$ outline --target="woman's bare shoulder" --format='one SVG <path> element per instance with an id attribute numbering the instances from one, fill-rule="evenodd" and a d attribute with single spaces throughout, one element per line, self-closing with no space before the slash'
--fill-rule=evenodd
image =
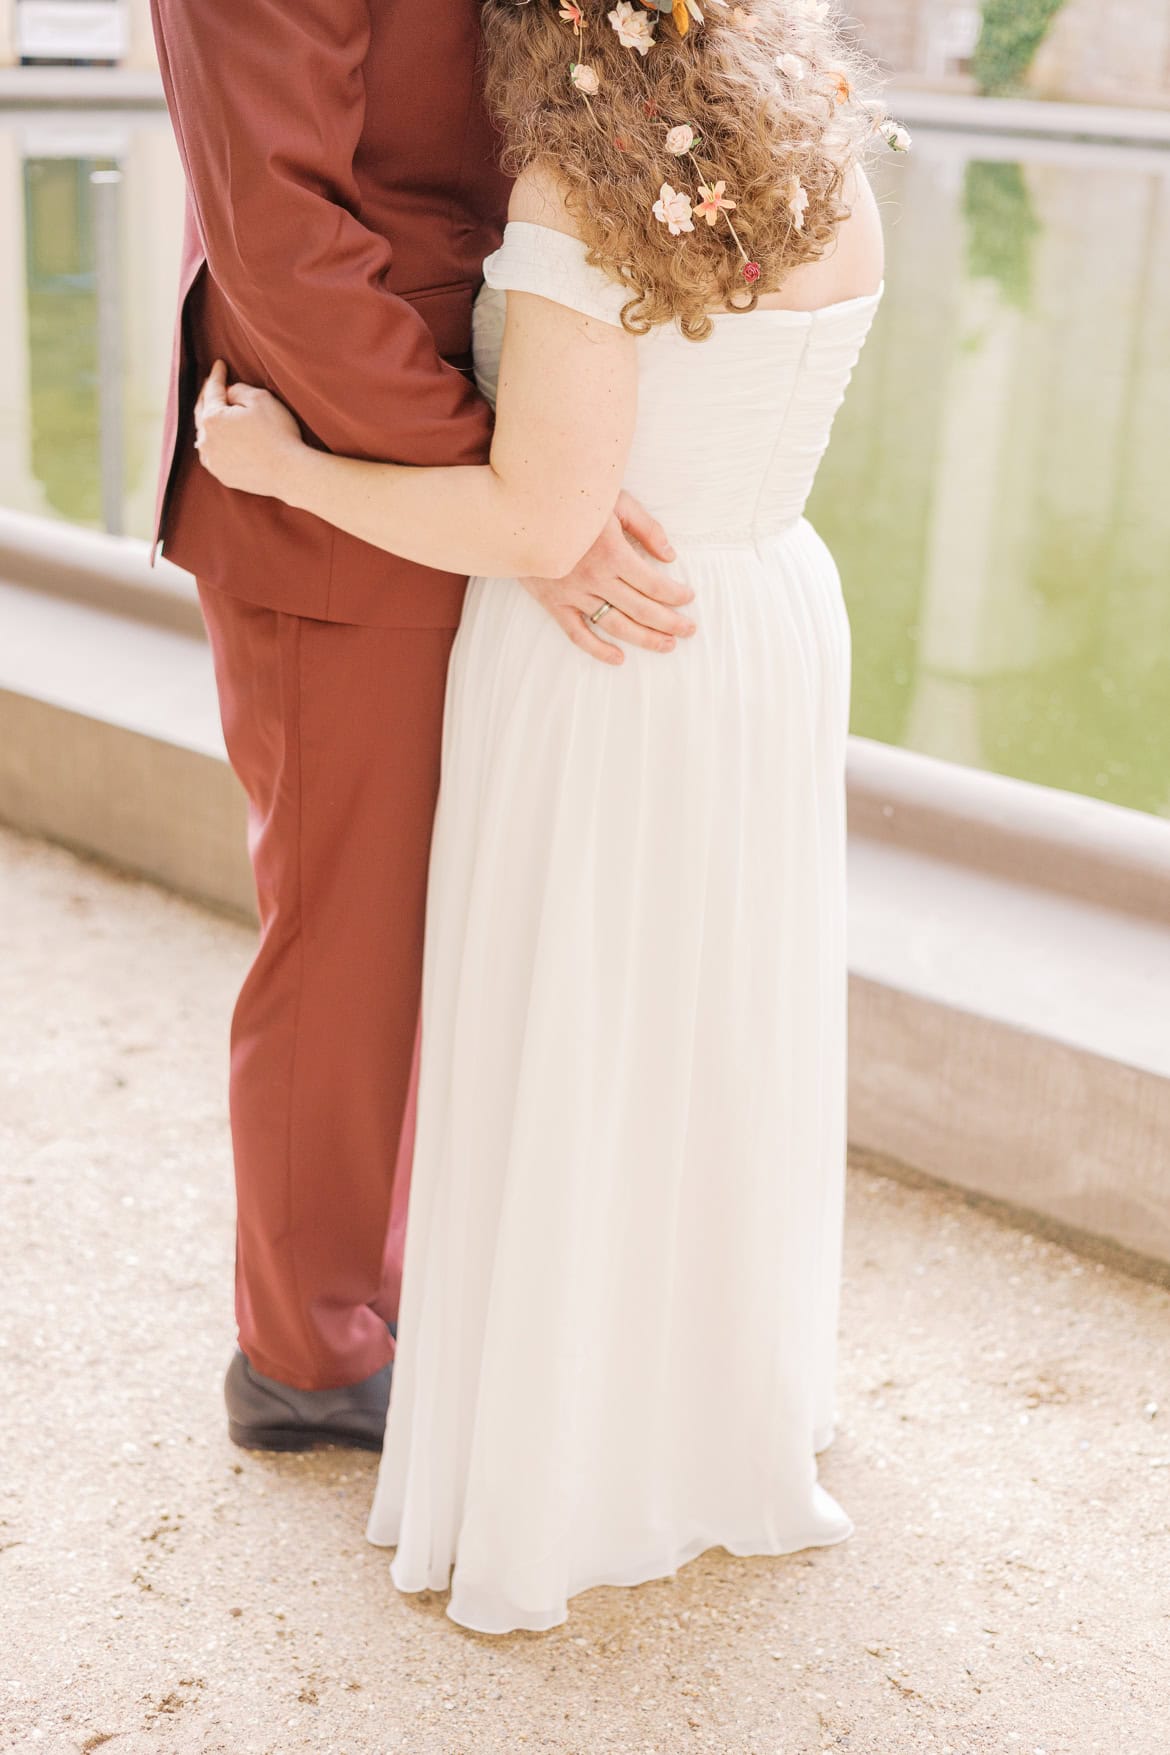
<path id="1" fill-rule="evenodd" d="M 555 172 L 546 166 L 532 164 L 522 171 L 513 186 L 509 203 L 508 220 L 544 226 L 571 236 L 580 236 L 579 228 L 567 207 L 565 186 Z"/>
<path id="2" fill-rule="evenodd" d="M 880 209 L 868 176 L 860 164 L 855 164 L 847 175 L 843 192 L 845 202 L 850 211 L 850 217 L 845 223 L 851 243 L 859 258 L 867 260 L 881 272 L 884 268 L 884 240 Z"/>
<path id="3" fill-rule="evenodd" d="M 879 207 L 868 179 L 860 165 L 852 166 L 846 176 L 841 195 L 849 216 L 838 227 L 836 237 L 821 258 L 795 268 L 786 278 L 780 290 L 759 300 L 762 308 L 814 309 L 824 304 L 870 294 L 878 288 L 884 273 L 884 244 Z"/>

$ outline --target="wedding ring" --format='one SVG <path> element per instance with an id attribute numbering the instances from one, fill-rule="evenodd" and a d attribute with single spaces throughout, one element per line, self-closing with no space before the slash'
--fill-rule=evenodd
<path id="1" fill-rule="evenodd" d="M 598 610 L 591 615 L 588 619 L 593 624 L 598 623 L 606 613 L 615 607 L 608 601 L 603 601 Z"/>

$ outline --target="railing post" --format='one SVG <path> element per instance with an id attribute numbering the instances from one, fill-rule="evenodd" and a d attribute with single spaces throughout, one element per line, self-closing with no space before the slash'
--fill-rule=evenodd
<path id="1" fill-rule="evenodd" d="M 97 291 L 101 483 L 104 528 L 111 534 L 123 534 L 125 477 L 123 316 L 121 246 L 121 194 L 122 174 L 118 169 L 92 172 L 95 261 Z"/>

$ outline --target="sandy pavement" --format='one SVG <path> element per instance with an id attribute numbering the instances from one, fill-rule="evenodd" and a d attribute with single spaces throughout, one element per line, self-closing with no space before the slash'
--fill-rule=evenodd
<path id="1" fill-rule="evenodd" d="M 363 1533 L 376 1459 L 349 1451 L 276 1459 L 236 1451 L 224 1433 L 220 1383 L 231 1348 L 232 1199 L 224 1092 L 227 1014 L 250 951 L 250 932 L 169 896 L 11 835 L 0 835 L 0 1183 L 3 1193 L 0 1509 L 0 1750 L 168 1755 L 479 1755 L 480 1751 L 901 1755 L 1167 1754 L 1170 1731 L 1170 1294 L 1005 1225 L 954 1197 L 855 1168 L 850 1179 L 838 1434 L 820 1476 L 858 1524 L 845 1545 L 777 1560 L 737 1560 L 716 1549 L 667 1582 L 577 1597 L 567 1626 L 545 1635 L 470 1636 L 445 1619 L 443 1598 L 401 1598 Z"/>

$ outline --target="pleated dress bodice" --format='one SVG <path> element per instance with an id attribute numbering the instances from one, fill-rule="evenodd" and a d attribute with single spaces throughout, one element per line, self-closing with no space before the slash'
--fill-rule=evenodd
<path id="1" fill-rule="evenodd" d="M 811 311 L 766 309 L 713 315 L 714 333 L 702 342 L 688 341 L 674 325 L 661 325 L 639 340 L 639 413 L 623 485 L 665 526 L 676 544 L 751 545 L 800 520 L 836 416 L 881 297 L 881 286 L 876 292 Z M 627 292 L 589 263 L 581 241 L 545 227 L 509 221 L 501 248 L 487 259 L 474 317 L 474 358 L 480 389 L 495 400 L 508 288 L 536 293 L 611 323 L 618 323 Z"/>

